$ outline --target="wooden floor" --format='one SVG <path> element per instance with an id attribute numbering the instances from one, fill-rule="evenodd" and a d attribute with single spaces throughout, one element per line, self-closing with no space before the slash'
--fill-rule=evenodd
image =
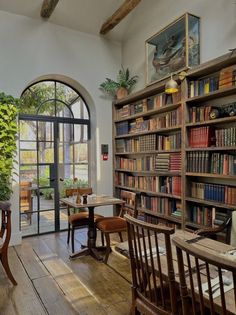
<path id="1" fill-rule="evenodd" d="M 131 301 L 130 276 L 129 261 L 118 253 L 112 252 L 109 257 L 108 266 L 88 256 L 71 261 L 69 258 L 70 250 L 66 243 L 66 233 L 58 233 L 24 239 L 21 246 L 11 247 L 9 251 L 9 257 L 11 269 L 18 283 L 15 288 L 6 277 L 2 267 L 0 267 L 0 315 L 43 315 L 47 314 L 58 315 L 69 315 L 73 314 L 88 315 L 128 315 Z M 80 249 L 80 242 L 85 242 L 86 238 L 86 231 L 76 231 L 76 249 Z M 113 238 L 113 244 L 117 241 Z"/>

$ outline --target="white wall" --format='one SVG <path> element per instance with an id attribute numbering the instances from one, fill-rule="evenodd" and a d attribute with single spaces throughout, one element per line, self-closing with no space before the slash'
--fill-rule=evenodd
<path id="1" fill-rule="evenodd" d="M 111 121 L 112 113 L 110 100 L 106 100 L 101 97 L 101 92 L 98 88 L 100 83 L 107 77 L 115 77 L 121 63 L 121 49 L 120 44 L 108 41 L 102 38 L 86 34 L 48 23 L 0 11 L 0 41 L 1 45 L 0 54 L 0 90 L 19 98 L 21 93 L 28 83 L 38 77 L 49 74 L 56 74 L 68 76 L 78 82 L 83 87 L 81 91 L 88 103 L 92 108 L 92 129 L 98 134 L 93 136 L 97 141 L 93 154 L 97 157 L 97 175 L 95 170 L 95 163 L 92 174 L 94 179 L 97 176 L 97 193 L 112 194 L 112 158 L 111 153 L 112 135 L 112 125 Z M 18 187 L 14 187 L 14 194 L 12 202 L 13 217 L 12 236 L 12 243 L 16 243 L 20 242 L 19 223 Z M 110 152 L 109 161 L 103 162 L 100 158 L 100 143 L 108 143 Z"/>
<path id="2" fill-rule="evenodd" d="M 146 40 L 172 22 L 186 12 L 194 14 L 200 17 L 200 37 L 201 63 L 227 53 L 229 48 L 236 48 L 236 5 L 234 0 L 157 0 L 143 0 L 133 12 L 132 21 L 127 30 L 126 39 L 122 47 L 122 63 L 125 67 L 129 67 L 132 75 L 139 74 L 139 81 L 135 90 L 145 87 L 145 40 Z"/>

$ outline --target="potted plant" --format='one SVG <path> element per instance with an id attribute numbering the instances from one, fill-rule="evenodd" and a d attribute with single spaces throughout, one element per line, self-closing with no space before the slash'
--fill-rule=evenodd
<path id="1" fill-rule="evenodd" d="M 111 80 L 113 79 L 108 78 L 102 83 L 100 85 L 100 89 L 104 92 L 114 96 L 116 95 L 117 99 L 120 99 L 128 95 L 134 86 L 137 82 L 138 77 L 137 75 L 130 77 L 130 72 L 128 68 L 126 70 L 122 67 L 119 71 L 117 77 L 117 81 Z"/>
<path id="2" fill-rule="evenodd" d="M 14 159 L 17 147 L 17 142 L 16 144 L 17 136 L 17 124 L 18 106 L 19 100 L 0 92 L 0 157 L 1 155 L 0 162 L 0 201 L 5 201 L 10 199 L 12 191 L 12 181 L 13 169 L 15 160 Z"/>

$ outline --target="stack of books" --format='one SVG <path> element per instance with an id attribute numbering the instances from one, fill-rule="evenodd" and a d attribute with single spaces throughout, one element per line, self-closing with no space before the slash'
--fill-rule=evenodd
<path id="1" fill-rule="evenodd" d="M 215 131 L 213 127 L 211 126 L 205 126 L 203 127 L 191 128 L 189 132 L 189 146 L 192 148 L 204 148 L 209 147 L 215 144 Z"/>
<path id="2" fill-rule="evenodd" d="M 236 65 L 234 65 L 223 69 L 220 71 L 219 80 L 219 89 L 225 89 L 223 88 L 233 87 L 231 86 L 235 85 L 236 79 Z"/>

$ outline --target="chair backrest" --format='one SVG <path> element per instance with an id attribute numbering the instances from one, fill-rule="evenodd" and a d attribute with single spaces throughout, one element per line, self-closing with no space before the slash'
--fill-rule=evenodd
<path id="1" fill-rule="evenodd" d="M 27 181 L 23 181 L 21 182 L 20 183 L 20 196 L 21 200 L 27 201 L 31 202 L 31 192 L 30 188 L 32 187 L 32 182 Z"/>
<path id="2" fill-rule="evenodd" d="M 121 210 L 119 216 L 123 217 L 126 214 L 128 214 L 134 217 L 137 217 L 138 213 L 137 208 L 137 193 L 131 192 L 132 191 L 121 190 L 120 194 L 120 198 L 126 202 L 122 205 Z"/>
<path id="3" fill-rule="evenodd" d="M 73 193 L 77 193 L 79 195 L 88 195 L 92 194 L 92 188 L 90 187 L 86 188 L 69 188 L 65 190 L 66 197 L 69 197 L 73 195 Z"/>
<path id="4" fill-rule="evenodd" d="M 3 240 L 1 246 L 1 253 L 4 253 L 2 252 L 7 251 L 11 236 L 11 212 L 10 208 L 11 204 L 8 202 L 4 202 L 0 201 L 1 222 L 0 237 Z"/>
<path id="5" fill-rule="evenodd" d="M 138 220 L 128 215 L 124 215 L 127 221 L 127 225 L 129 249 L 129 254 L 131 263 L 132 279 L 133 301 L 135 300 L 135 304 L 139 306 L 138 309 L 140 313 L 149 314 L 177 314 L 177 302 L 175 282 L 175 277 L 172 257 L 170 235 L 174 233 L 174 229 L 169 227 L 155 225 Z"/>
<path id="6" fill-rule="evenodd" d="M 31 188 L 32 186 L 32 182 L 28 181 L 23 181 L 21 182 L 20 183 L 20 206 L 21 212 L 28 212 L 32 211 L 32 192 Z"/>
<path id="7" fill-rule="evenodd" d="M 231 234 L 232 218 L 232 214 L 228 214 L 223 221 L 219 220 L 214 220 L 215 227 L 208 227 L 196 230 L 195 233 L 196 234 L 206 236 L 215 239 L 217 239 L 217 234 L 223 231 L 225 231 L 225 235 L 224 242 L 228 244 L 230 244 Z"/>
<path id="8" fill-rule="evenodd" d="M 184 240 L 174 236 L 172 242 L 175 244 L 177 251 L 178 264 L 183 311 L 183 315 L 192 314 L 236 314 L 236 309 L 235 305 L 236 301 L 236 263 L 230 257 L 230 252 L 228 258 L 223 254 L 214 254 L 207 248 L 200 249 Z M 228 292 L 224 292 L 227 290 L 231 290 Z"/>

